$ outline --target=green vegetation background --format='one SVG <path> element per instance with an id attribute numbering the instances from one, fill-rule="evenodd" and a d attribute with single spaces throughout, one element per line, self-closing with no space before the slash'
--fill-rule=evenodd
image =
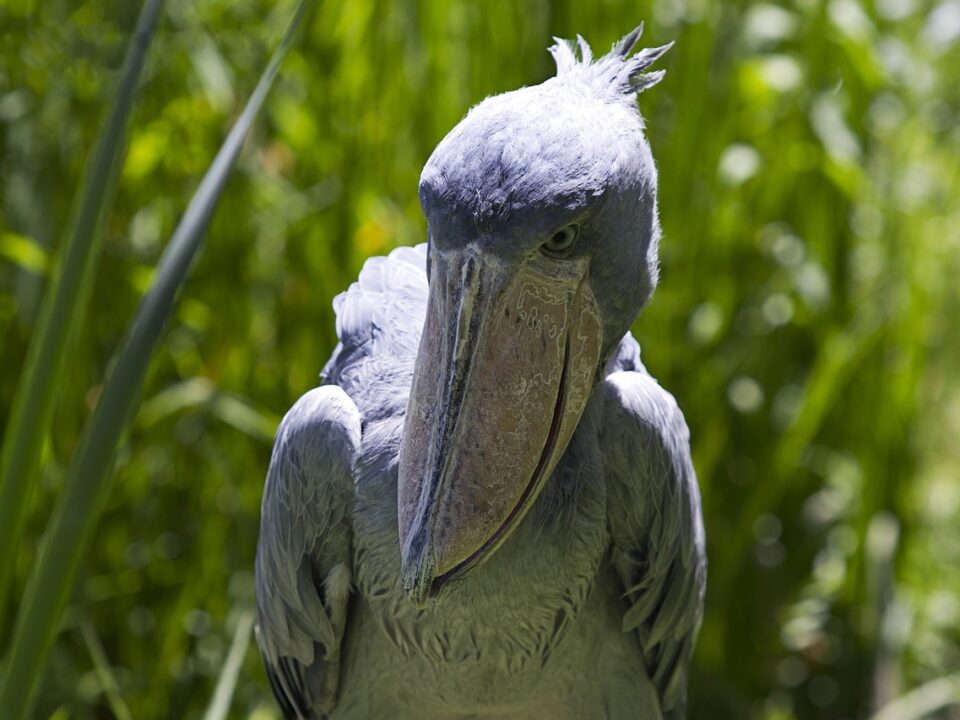
<path id="1" fill-rule="evenodd" d="M 960 3 L 956 0 L 802 0 L 781 4 L 696 0 L 353 1 L 321 3 L 298 49 L 292 53 L 211 227 L 208 240 L 150 372 L 144 400 L 116 466 L 113 490 L 44 681 L 37 718 L 194 718 L 206 707 L 239 619 L 251 605 L 259 501 L 274 428 L 287 407 L 313 384 L 334 343 L 331 298 L 354 279 L 365 258 L 425 237 L 416 194 L 418 172 L 434 146 L 471 105 L 489 96 L 551 75 L 550 37 L 582 34 L 600 51 L 645 18 L 647 44 L 678 43 L 661 63 L 668 77 L 640 101 L 659 168 L 663 243 L 661 288 L 635 328 L 648 368 L 676 395 L 688 418 L 703 493 L 711 564 L 706 617 L 690 686 L 692 718 L 862 718 L 906 691 L 960 671 L 960 299 Z M 265 63 L 293 4 L 261 0 L 170 0 L 147 66 L 94 296 L 70 362 L 17 570 L 18 595 L 34 560 L 44 523 L 107 366 L 167 237 Z M 0 430 L 5 422 L 42 292 L 83 166 L 105 113 L 139 4 L 117 0 L 0 0 Z M 253 645 L 247 651 L 232 711 L 237 718 L 277 718 Z"/>

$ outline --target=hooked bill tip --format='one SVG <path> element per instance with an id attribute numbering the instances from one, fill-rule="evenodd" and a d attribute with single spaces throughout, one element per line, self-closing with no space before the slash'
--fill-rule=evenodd
<path id="1" fill-rule="evenodd" d="M 432 552 L 421 543 L 414 547 L 415 543 L 411 544 L 402 554 L 401 579 L 403 589 L 411 603 L 418 608 L 426 605 L 434 578 L 435 562 Z"/>

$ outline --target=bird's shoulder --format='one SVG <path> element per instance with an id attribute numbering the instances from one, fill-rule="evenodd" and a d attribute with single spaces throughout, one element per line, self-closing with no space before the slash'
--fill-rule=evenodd
<path id="1" fill-rule="evenodd" d="M 276 434 L 271 464 L 294 455 L 306 462 L 337 457 L 346 460 L 352 457 L 359 442 L 359 421 L 357 406 L 342 389 L 336 386 L 320 386 L 310 390 L 300 397 L 288 411 L 281 422 Z"/>
<path id="2" fill-rule="evenodd" d="M 633 440 L 641 439 L 659 445 L 662 451 L 657 455 L 668 455 L 680 461 L 689 459 L 689 431 L 682 412 L 672 394 L 661 386 L 642 363 L 640 345 L 631 333 L 627 331 L 607 363 L 600 391 L 604 408 L 601 438 L 607 450 L 615 455 Z"/>
<path id="3" fill-rule="evenodd" d="M 682 412 L 674 396 L 662 386 L 641 364 L 638 368 L 619 369 L 606 375 L 603 385 L 604 404 L 608 421 L 604 430 L 605 434 L 623 440 L 623 434 L 641 435 L 663 444 L 666 453 L 673 455 L 689 454 L 689 430 Z"/>

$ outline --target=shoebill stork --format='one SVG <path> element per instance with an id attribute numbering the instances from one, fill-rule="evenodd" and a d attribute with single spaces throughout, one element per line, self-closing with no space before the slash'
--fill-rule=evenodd
<path id="1" fill-rule="evenodd" d="M 686 673 L 702 614 L 706 569 L 700 504 L 685 422 L 673 398 L 645 371 L 629 329 L 655 288 L 658 271 L 657 177 L 635 98 L 664 74 L 645 71 L 668 46 L 632 53 L 640 27 L 596 60 L 585 41 L 557 41 L 555 78 L 481 101 L 438 145 L 422 172 L 419 194 L 428 227 L 428 243 L 367 261 L 356 283 L 335 299 L 339 344 L 323 372 L 324 382 L 297 401 L 279 428 L 266 482 L 256 568 L 259 644 L 273 690 L 286 718 L 415 719 L 518 718 L 674 718 L 684 716 Z"/>

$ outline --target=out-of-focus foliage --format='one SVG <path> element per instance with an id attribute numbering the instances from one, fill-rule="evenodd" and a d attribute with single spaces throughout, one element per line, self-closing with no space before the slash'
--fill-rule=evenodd
<path id="1" fill-rule="evenodd" d="M 425 230 L 415 194 L 419 169 L 436 143 L 472 104 L 489 95 L 550 75 L 549 37 L 581 34 L 601 49 L 645 18 L 647 44 L 678 41 L 663 62 L 668 78 L 640 99 L 658 166 L 664 236 L 662 286 L 635 328 L 648 366 L 677 397 L 689 420 L 704 499 L 711 563 L 708 608 L 690 689 L 694 718 L 862 718 L 907 690 L 960 670 L 960 291 L 960 2 L 956 0 L 801 0 L 788 4 L 680 0 L 377 2 L 321 3 L 299 49 L 292 53 L 211 227 L 209 239 L 148 378 L 145 399 L 118 462 L 112 494 L 46 677 L 37 717 L 199 718 L 212 695 L 238 622 L 247 627 L 260 494 L 273 430 L 286 408 L 315 382 L 334 341 L 331 298 L 352 280 L 366 256 L 422 240 Z M 175 222 L 258 76 L 293 4 L 257 0 L 170 0 L 148 63 L 92 303 L 67 373 L 17 569 L 16 603 L 80 430 L 100 389 L 105 369 Z M 0 423 L 5 422 L 41 294 L 86 156 L 97 135 L 138 7 L 118 0 L 1 0 L 0 16 Z M 232 713 L 241 719 L 277 717 L 253 648 L 242 667 Z"/>

